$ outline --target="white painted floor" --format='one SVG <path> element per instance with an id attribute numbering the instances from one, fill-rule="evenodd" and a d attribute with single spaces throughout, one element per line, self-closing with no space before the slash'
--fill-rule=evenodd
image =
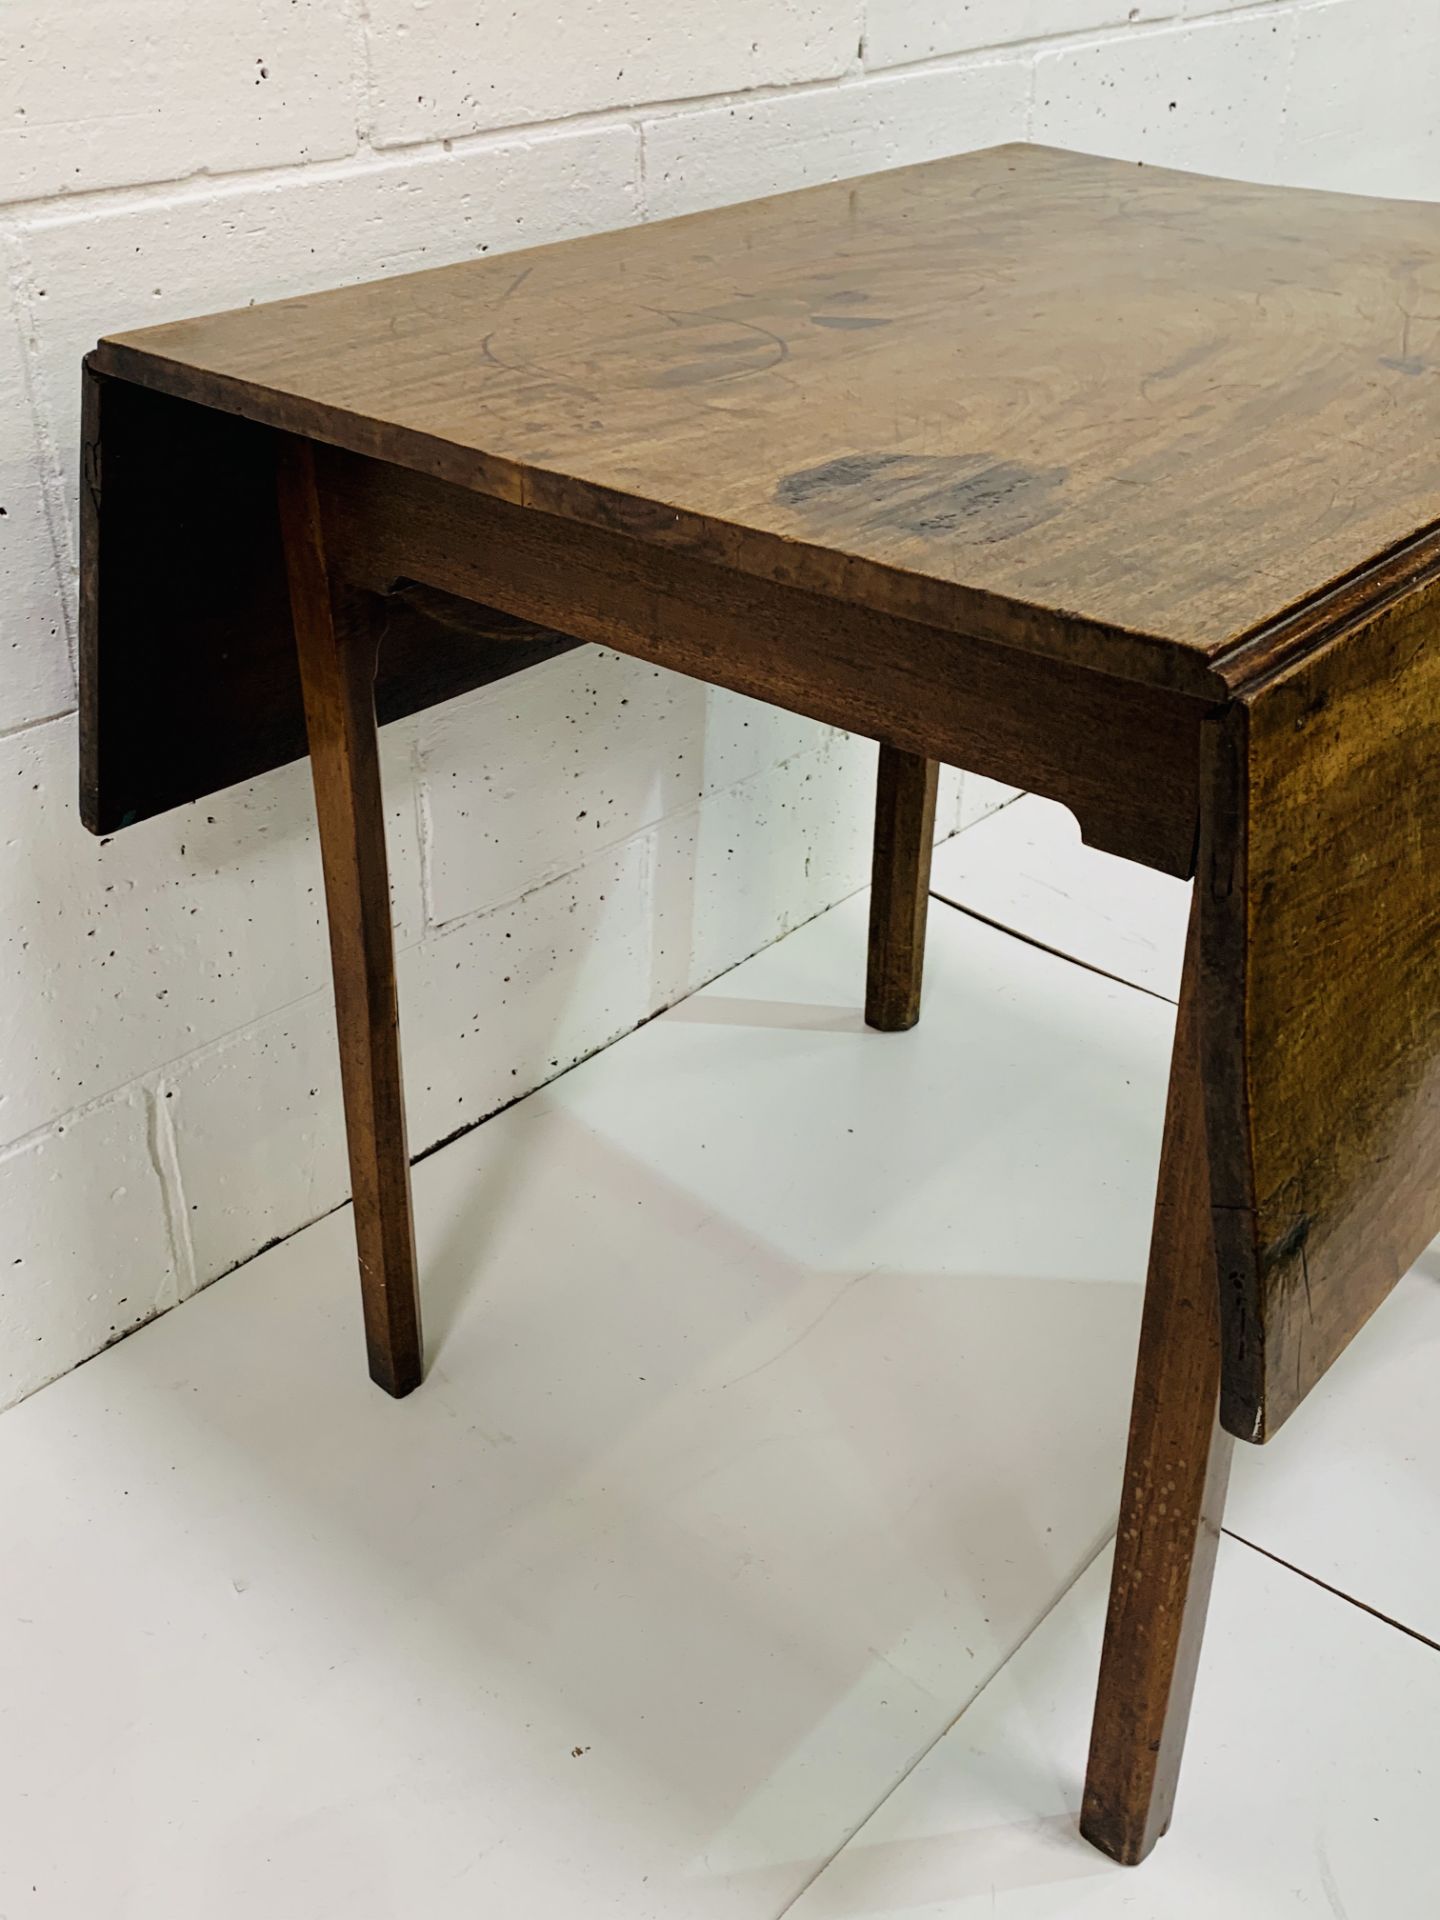
<path id="1" fill-rule="evenodd" d="M 473 1920 L 915 1917 L 1404 1920 L 1440 1913 L 1440 1857 L 1429 1820 L 1440 1776 L 1440 1650 L 1440 1542 L 1440 1261 L 1433 1250 L 1272 1447 L 1240 1458 L 1175 1830 L 1141 1870 L 1116 1869 L 1074 1835 L 1121 1461 L 1186 891 L 1081 849 L 1067 816 L 1027 799 L 971 829 L 937 854 L 924 1021 L 902 1037 L 862 1028 L 865 900 L 846 903 L 416 1169 L 433 1366 L 423 1391 L 395 1405 L 363 1379 L 349 1214 L 332 1215 L 0 1418 L 0 1920 Z"/>

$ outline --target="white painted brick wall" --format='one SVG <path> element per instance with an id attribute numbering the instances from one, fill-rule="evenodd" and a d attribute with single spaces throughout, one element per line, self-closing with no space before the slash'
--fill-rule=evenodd
<path id="1" fill-rule="evenodd" d="M 7 197 L 17 200 L 338 156 L 355 151 L 359 137 L 351 52 L 353 27 L 344 8 L 325 0 L 130 0 L 122 7 L 105 0 L 6 0 L 0 11 L 0 175 Z"/>
<path id="2" fill-rule="evenodd" d="M 474 0 L 370 0 L 368 40 L 373 139 L 383 145 L 551 120 L 612 108 L 829 78 L 859 63 L 861 0 L 726 0 L 714 6 L 666 8 L 650 0 L 551 0 L 547 7 L 477 5 Z"/>
<path id="3" fill-rule="evenodd" d="M 40 469 L 39 442 L 29 393 L 20 332 L 13 311 L 0 316 L 0 735 L 35 719 L 64 712 L 74 704 L 74 678 L 62 611 L 63 598 L 43 493 L 37 482 Z"/>
<path id="4" fill-rule="evenodd" d="M 1362 31 L 1345 32 L 1350 16 L 1335 13 L 1344 0 L 1306 10 L 1298 19 L 1289 93 L 1306 104 L 1304 114 L 1290 115 L 1278 176 L 1294 183 L 1401 197 L 1440 198 L 1440 54 L 1440 14 L 1429 0 L 1366 0 Z"/>
<path id="5" fill-rule="evenodd" d="M 1210 169 L 1256 179 L 1275 178 L 1287 128 L 1275 105 L 1285 98 L 1295 32 L 1295 17 L 1270 4 L 1252 13 L 1161 26 L 1150 32 L 1069 44 L 1036 57 L 1033 136 L 1036 140 L 1183 168 Z M 1112 110 L 1117 98 L 1129 103 L 1123 117 Z"/>
<path id="6" fill-rule="evenodd" d="M 886 67 L 1002 46 L 1133 23 L 1180 13 L 1182 0 L 970 0 L 968 0 L 868 0 L 865 35 L 866 65 Z"/>
<path id="7" fill-rule="evenodd" d="M 776 183 L 807 185 L 879 168 L 914 164 L 959 151 L 1024 139 L 1033 74 L 1031 61 L 1016 57 L 923 69 L 913 73 L 858 76 L 834 86 L 670 113 L 644 122 L 646 206 L 652 216 L 662 218 L 774 191 Z"/>
<path id="8" fill-rule="evenodd" d="M 79 357 L 101 331 L 495 251 L 1026 136 L 1173 164 L 1343 188 L 1440 197 L 1440 12 L 1407 0 L 740 0 L 706 11 L 637 0 L 568 0 L 548 9 L 435 0 L 132 0 L 7 0 L 0 31 L 0 823 L 0 1403 L 18 1397 L 343 1199 L 346 1177 L 311 800 L 301 767 L 97 843 L 80 830 L 74 805 L 73 536 Z M 413 1146 L 421 1150 L 537 1085 L 864 880 L 873 751 L 864 742 L 593 650 L 386 730 L 384 752 Z M 1011 790 L 947 775 L 939 831 L 970 824 Z"/>
<path id="9" fill-rule="evenodd" d="M 110 1343 L 181 1297 L 175 1237 L 167 1203 L 175 1185 L 158 1138 L 159 1122 L 148 1090 L 134 1088 L 59 1120 L 40 1137 L 0 1153 L 0 1221 L 3 1225 L 4 1284 L 0 1286 L 0 1402 L 7 1403 Z"/>

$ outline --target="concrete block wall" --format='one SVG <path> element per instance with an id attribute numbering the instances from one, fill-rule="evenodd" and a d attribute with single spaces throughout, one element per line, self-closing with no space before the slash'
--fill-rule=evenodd
<path id="1" fill-rule="evenodd" d="M 0 1405 L 18 1398 L 343 1200 L 346 1182 L 313 818 L 304 767 L 96 843 L 75 811 L 74 586 L 79 357 L 100 332 L 524 245 L 1007 140 L 1029 138 L 1215 171 L 1403 195 L 1440 195 L 1440 13 L 1403 0 L 733 0 L 707 11 L 638 0 L 558 0 L 546 9 L 468 0 L 134 0 L 9 0 L 0 13 L 0 1119 Z M 523 1093 L 864 881 L 873 751 L 866 743 L 589 650 L 386 731 L 385 758 L 414 1148 L 421 1150 Z M 939 831 L 956 831 L 1007 795 L 960 774 L 948 776 Z"/>

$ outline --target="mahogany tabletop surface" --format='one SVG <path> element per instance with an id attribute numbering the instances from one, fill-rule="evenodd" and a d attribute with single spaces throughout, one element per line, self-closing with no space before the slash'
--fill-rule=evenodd
<path id="1" fill-rule="evenodd" d="M 98 350 L 98 369 L 519 501 L 898 613 L 958 627 L 987 598 L 1024 610 L 1022 645 L 1200 693 L 1225 650 L 1440 519 L 1440 207 L 1224 181 L 1037 147 L 1009 146 L 696 215 L 115 336 Z"/>

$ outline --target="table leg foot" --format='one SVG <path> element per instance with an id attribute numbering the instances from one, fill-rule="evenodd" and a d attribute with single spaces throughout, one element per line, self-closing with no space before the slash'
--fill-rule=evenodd
<path id="1" fill-rule="evenodd" d="M 1233 1442 L 1217 1423 L 1220 1367 L 1218 1283 L 1210 1225 L 1210 1191 L 1200 1066 L 1196 911 L 1192 911 L 1170 1086 L 1111 1591 L 1080 1829 L 1099 1849 L 1125 1865 L 1144 1859 L 1170 1824 L 1219 1535 Z"/>
<path id="2" fill-rule="evenodd" d="M 879 750 L 865 1014 L 867 1025 L 882 1031 L 900 1031 L 915 1026 L 919 1016 L 938 772 L 938 762 L 883 744 Z"/>
<path id="3" fill-rule="evenodd" d="M 279 480 L 282 521 L 322 850 L 363 1313 L 371 1378 L 387 1392 L 400 1398 L 418 1385 L 424 1371 L 399 1039 L 397 990 L 374 699 L 374 678 L 379 639 L 373 599 L 334 577 L 327 563 L 312 447 L 292 441 L 282 451 Z"/>

